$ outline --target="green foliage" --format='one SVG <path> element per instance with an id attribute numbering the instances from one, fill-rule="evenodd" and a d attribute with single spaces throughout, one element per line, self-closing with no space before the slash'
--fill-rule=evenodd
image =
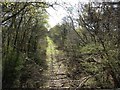
<path id="1" fill-rule="evenodd" d="M 15 51 L 10 52 L 4 59 L 3 57 L 3 87 L 19 87 L 15 84 L 18 84 L 18 86 L 20 82 L 16 83 L 16 79 L 17 81 L 20 77 L 22 68 L 25 67 L 23 65 L 25 62 L 24 55 L 22 54 L 17 55 L 19 54 Z"/>
<path id="2" fill-rule="evenodd" d="M 66 16 L 65 23 L 63 21 L 62 25 L 57 25 L 53 28 L 50 31 L 54 42 L 60 47 L 62 46 L 61 50 L 63 50 L 66 55 L 67 59 L 65 59 L 64 63 L 67 67 L 68 73 L 68 77 L 73 80 L 74 79 L 81 79 L 82 77 L 93 76 L 87 80 L 86 79 L 85 86 L 83 87 L 107 88 L 120 87 L 120 73 L 119 48 L 119 42 L 120 36 L 118 35 L 119 31 L 119 21 L 120 17 L 119 16 L 120 12 L 118 12 L 119 10 L 118 1 L 117 3 L 113 2 L 109 2 L 105 3 L 90 3 L 81 5 L 83 10 L 79 10 L 77 7 L 78 13 L 78 18 L 73 15 Z M 78 27 L 76 27 L 74 22 L 78 22 Z M 75 13 L 68 9 L 68 12 L 73 13 Z M 64 31 L 65 30 L 65 33 L 63 33 Z M 71 84 L 74 85 L 74 84 L 75 83 Z M 113 6 L 116 5 L 115 7 Z"/>
<path id="3" fill-rule="evenodd" d="M 47 30 L 45 26 L 46 26 L 48 17 L 45 11 L 44 11 L 46 7 L 47 6 L 45 2 L 33 3 L 26 2 L 22 3 L 23 2 L 19 3 L 16 2 L 12 3 L 4 2 L 6 3 L 2 3 L 2 10 L 4 14 L 2 24 L 3 22 L 3 34 L 2 36 L 4 40 L 3 41 L 3 75 L 2 79 L 3 83 L 3 88 L 23 87 L 31 87 L 36 87 L 36 78 L 40 75 L 41 77 L 43 73 L 43 71 L 47 69 L 46 60 L 45 62 L 46 56 L 46 51 L 47 43 L 45 46 L 46 40 Z M 32 74 L 36 74 L 36 75 L 37 77 L 32 77 Z M 29 82 L 30 80 L 30 86 L 27 86 L 27 82 Z M 30 78 L 26 77 L 26 79 L 22 77 L 24 77 L 25 76 L 30 76 Z M 29 72 L 29 68 L 31 68 L 30 70 Z M 38 72 L 38 76 L 36 73 Z M 39 87 L 42 85 L 43 85 L 42 83 Z M 30 67 L 33 66 L 35 67 Z M 28 73 L 31 72 L 33 73 Z"/>
<path id="4" fill-rule="evenodd" d="M 32 3 L 26 2 L 22 3 L 14 2 L 13 3 L 9 2 L 2 2 L 2 12 L 3 16 L 2 25 L 3 27 L 2 32 L 2 39 L 3 37 L 2 43 L 3 55 L 2 59 L 3 63 L 3 75 L 2 79 L 3 83 L 3 88 L 13 88 L 17 87 L 22 88 L 30 88 L 43 87 L 45 82 L 42 80 L 45 80 L 44 71 L 48 70 L 48 65 L 54 58 L 56 63 L 61 61 L 63 66 L 66 66 L 66 77 L 70 80 L 80 80 L 85 79 L 75 86 L 89 88 L 116 88 L 120 87 L 120 52 L 119 54 L 120 48 L 120 37 L 119 32 L 120 34 L 119 28 L 120 29 L 119 23 L 120 19 L 119 14 L 119 8 L 118 3 L 108 3 L 110 2 L 102 3 L 91 3 L 83 4 L 80 13 L 78 9 L 78 17 L 71 17 L 74 10 L 67 10 L 70 11 L 70 15 L 63 19 L 65 20 L 60 26 L 59 24 L 51 28 L 49 32 L 47 30 L 48 24 L 47 22 L 48 16 L 45 9 L 49 6 L 46 2 L 40 2 Z M 75 82 L 71 82 L 71 85 L 77 84 Z M 55 70 L 59 67 L 58 66 L 54 66 Z M 57 58 L 59 54 L 62 57 Z M 51 57 L 53 54 L 55 57 Z M 58 65 L 59 63 L 55 64 Z"/>
<path id="5" fill-rule="evenodd" d="M 102 51 L 103 49 L 103 47 L 99 44 L 90 43 L 90 44 L 85 45 L 85 46 L 80 48 L 80 52 L 83 53 L 95 53 L 99 51 Z"/>

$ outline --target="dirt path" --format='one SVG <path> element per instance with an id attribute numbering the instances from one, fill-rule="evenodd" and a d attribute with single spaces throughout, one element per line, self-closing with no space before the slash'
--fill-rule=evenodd
<path id="1" fill-rule="evenodd" d="M 65 88 L 69 88 L 73 87 L 74 88 L 78 88 L 78 87 L 80 88 L 84 83 L 84 81 L 85 83 L 87 79 L 88 80 L 90 76 L 84 76 L 82 77 L 78 80 L 69 80 L 71 79 L 67 77 L 67 67 L 63 64 L 62 60 L 66 58 L 64 52 L 62 50 L 58 50 L 56 45 L 52 40 L 51 38 L 47 36 L 47 39 L 48 45 L 46 53 L 47 57 L 46 59 L 48 67 L 48 68 L 44 73 L 44 75 L 48 78 L 44 79 L 46 80 L 45 88 L 63 88 L 61 87 Z"/>
<path id="2" fill-rule="evenodd" d="M 64 55 L 65 54 L 61 51 L 56 49 L 56 47 L 57 47 L 51 39 L 50 37 L 47 37 L 48 45 L 46 55 L 47 53 L 47 57 L 48 69 L 46 72 L 46 75 L 48 78 L 46 85 L 46 87 L 67 87 L 68 81 L 67 77 L 66 76 L 66 67 L 62 64 L 64 63 L 60 62 L 60 60 Z"/>

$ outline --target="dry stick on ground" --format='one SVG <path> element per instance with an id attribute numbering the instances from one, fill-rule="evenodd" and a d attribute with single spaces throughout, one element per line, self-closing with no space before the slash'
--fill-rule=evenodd
<path id="1" fill-rule="evenodd" d="M 79 86 L 74 90 L 77 90 L 77 88 L 81 88 L 90 78 L 95 77 L 95 76 L 100 74 L 101 73 L 102 73 L 101 71 L 100 73 L 95 73 L 94 75 L 90 75 L 85 77 L 82 78 L 84 79 L 80 82 Z"/>
<path id="2" fill-rule="evenodd" d="M 82 80 L 77 88 L 81 88 L 86 81 L 92 77 L 91 74 L 90 76 L 84 77 L 83 80 Z"/>

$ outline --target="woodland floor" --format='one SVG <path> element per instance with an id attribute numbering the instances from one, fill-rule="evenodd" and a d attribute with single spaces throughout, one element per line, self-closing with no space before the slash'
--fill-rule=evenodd
<path id="1" fill-rule="evenodd" d="M 47 37 L 47 39 L 48 45 L 46 55 L 47 53 L 47 59 L 48 69 L 45 73 L 48 78 L 46 79 L 48 79 L 46 83 L 46 87 L 68 87 L 68 80 L 66 76 L 66 67 L 64 65 L 60 60 L 64 55 L 65 54 L 61 51 L 56 49 L 57 46 L 55 44 L 50 37 Z"/>
<path id="2" fill-rule="evenodd" d="M 64 59 L 68 57 L 65 56 L 65 54 L 62 50 L 58 50 L 57 47 L 57 46 L 50 37 L 47 36 L 47 40 L 48 44 L 46 53 L 47 57 L 46 61 L 47 61 L 48 68 L 44 73 L 44 74 L 47 78 L 46 79 L 45 87 L 50 88 L 54 88 L 52 87 L 58 88 L 62 88 L 60 87 L 67 88 L 72 86 L 73 87 L 75 86 L 71 85 L 75 82 L 77 82 L 77 85 L 75 87 L 80 87 L 86 78 L 89 78 L 87 77 L 83 77 L 79 80 L 70 80 L 67 76 L 67 68 L 63 63 Z"/>

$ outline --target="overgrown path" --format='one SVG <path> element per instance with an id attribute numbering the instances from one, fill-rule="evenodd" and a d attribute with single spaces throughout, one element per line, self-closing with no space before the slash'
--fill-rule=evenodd
<path id="1" fill-rule="evenodd" d="M 64 53 L 61 51 L 56 49 L 57 46 L 55 44 L 50 37 L 47 36 L 47 40 L 48 44 L 46 55 L 47 53 L 47 59 L 46 59 L 48 66 L 48 70 L 46 72 L 46 76 L 48 77 L 47 80 L 46 87 L 64 87 L 68 85 L 66 85 L 68 82 L 66 75 L 66 68 L 62 62 L 59 60 L 63 57 Z"/>

